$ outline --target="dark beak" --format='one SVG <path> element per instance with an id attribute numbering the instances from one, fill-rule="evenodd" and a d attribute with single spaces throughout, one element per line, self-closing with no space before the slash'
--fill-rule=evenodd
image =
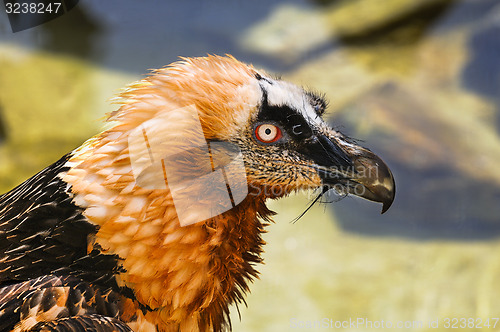
<path id="1" fill-rule="evenodd" d="M 374 202 L 382 203 L 382 213 L 386 212 L 392 204 L 395 196 L 395 183 L 392 173 L 389 168 L 379 157 L 369 150 L 360 146 L 355 147 L 356 154 L 346 152 L 347 149 L 343 148 L 341 143 L 337 143 L 322 135 L 318 135 L 312 142 L 306 144 L 301 152 L 310 158 L 316 163 L 315 167 L 323 182 L 324 186 L 334 189 L 341 194 L 352 194 Z"/>
<path id="2" fill-rule="evenodd" d="M 366 199 L 377 202 L 382 203 L 382 214 L 388 210 L 394 201 L 395 193 L 395 182 L 392 173 L 386 164 L 376 155 L 369 150 L 365 149 L 362 154 L 358 155 L 352 157 L 354 165 L 355 172 L 351 178 L 346 180 L 347 182 L 351 181 L 354 185 L 350 184 L 346 184 L 345 187 L 349 193 L 353 194 Z"/>

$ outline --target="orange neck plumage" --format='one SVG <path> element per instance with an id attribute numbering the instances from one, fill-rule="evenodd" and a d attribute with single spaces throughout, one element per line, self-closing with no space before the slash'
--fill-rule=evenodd
<path id="1" fill-rule="evenodd" d="M 272 212 L 267 209 L 264 203 L 265 197 L 250 195 L 235 208 L 207 221 L 183 227 L 179 224 L 170 192 L 166 189 L 148 190 L 137 187 L 130 169 L 130 162 L 126 154 L 126 149 L 118 149 L 124 143 L 112 132 L 102 133 L 87 150 L 76 154 L 69 162 L 76 164 L 65 176 L 65 180 L 71 184 L 75 202 L 86 208 L 84 214 L 93 223 L 99 226 L 99 230 L 88 246 L 89 252 L 95 248 L 110 254 L 117 254 L 125 271 L 117 276 L 118 284 L 131 288 L 138 302 L 129 302 L 121 319 L 131 321 L 132 326 L 156 326 L 159 331 L 180 330 L 217 330 L 226 323 L 229 305 L 243 300 L 243 295 L 248 289 L 247 282 L 258 275 L 253 265 L 261 261 L 260 255 L 263 242 L 261 233 Z M 139 309 L 139 303 L 152 309 L 144 314 Z"/>
<path id="2" fill-rule="evenodd" d="M 126 99 L 121 108 L 110 116 L 111 120 L 118 121 L 115 126 L 92 139 L 74 153 L 67 165 L 71 168 L 63 178 L 71 187 L 75 204 L 85 209 L 84 214 L 90 222 L 98 226 L 98 232 L 89 240 L 88 251 L 95 249 L 119 256 L 124 272 L 117 275 L 117 284 L 133 290 L 136 300 L 125 300 L 122 317 L 135 331 L 195 331 L 220 330 L 227 322 L 229 305 L 240 302 L 248 288 L 247 283 L 258 274 L 252 265 L 261 261 L 262 231 L 272 213 L 264 205 L 265 197 L 251 194 L 235 208 L 209 220 L 184 227 L 180 225 L 169 189 L 144 189 L 137 185 L 132 169 L 128 139 L 132 131 L 164 110 L 173 110 L 193 104 L 203 115 L 201 119 L 205 137 L 209 140 L 214 131 L 223 138 L 226 132 L 242 126 L 254 104 L 256 87 L 252 78 L 253 69 L 238 63 L 232 58 L 217 58 L 197 65 L 199 71 L 195 76 L 189 73 L 192 69 L 188 63 L 183 67 L 184 73 L 175 68 L 167 68 L 168 76 L 161 71 L 123 92 L 122 97 Z M 181 112 L 172 112 L 162 118 L 161 131 L 156 139 L 161 141 L 166 151 L 175 149 L 171 126 L 189 127 Z M 214 100 L 214 95 L 225 96 L 223 100 Z M 212 106 L 216 104 L 223 108 L 215 112 Z M 226 97 L 233 88 L 233 99 Z M 181 90 L 195 85 L 198 89 Z M 232 83 L 219 84 L 222 79 Z M 215 95 L 215 89 L 225 89 Z M 143 312 L 140 308 L 150 308 Z M 152 181 L 165 181 L 159 178 Z"/>

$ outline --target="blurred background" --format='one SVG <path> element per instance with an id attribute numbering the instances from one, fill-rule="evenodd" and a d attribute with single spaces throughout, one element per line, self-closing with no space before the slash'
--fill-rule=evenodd
<path id="1" fill-rule="evenodd" d="M 500 203 L 500 2 L 496 0 L 267 0 L 249 1 L 237 0 L 189 1 L 85 0 L 61 17 L 33 28 L 13 33 L 7 15 L 0 4 L 0 192 L 7 191 L 102 130 L 102 117 L 116 107 L 108 102 L 124 85 L 142 78 L 151 68 L 161 67 L 181 57 L 227 53 L 295 83 L 325 93 L 330 102 L 327 119 L 334 127 L 358 140 L 382 157 L 393 171 L 398 189 L 394 204 L 386 214 L 380 215 L 381 206 L 350 197 L 316 206 L 296 223 L 290 222 L 304 210 L 313 195 L 301 194 L 270 204 L 279 213 L 268 230 L 264 265 L 260 267 L 261 279 L 253 284 L 245 306 L 232 310 L 234 331 L 289 331 L 325 318 L 340 320 L 363 318 L 374 321 L 410 322 L 408 331 L 429 331 L 428 322 L 438 320 L 442 330 L 445 318 L 500 318 Z M 362 327 L 348 331 L 381 330 Z"/>

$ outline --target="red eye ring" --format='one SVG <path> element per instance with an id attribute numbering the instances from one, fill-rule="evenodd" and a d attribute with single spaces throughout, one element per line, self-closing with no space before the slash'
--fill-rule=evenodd
<path id="1" fill-rule="evenodd" d="M 257 140 L 263 143 L 267 143 L 267 144 L 276 142 L 277 141 L 282 137 L 282 133 L 280 128 L 272 124 L 266 123 L 267 124 L 262 124 L 257 126 L 254 133 Z"/>

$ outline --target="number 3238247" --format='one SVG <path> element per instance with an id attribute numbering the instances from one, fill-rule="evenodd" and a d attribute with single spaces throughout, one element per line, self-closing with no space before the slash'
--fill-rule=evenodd
<path id="1" fill-rule="evenodd" d="M 476 328 L 493 329 L 497 327 L 497 323 L 499 322 L 499 318 L 490 318 L 486 319 L 476 318 L 443 318 L 443 327 L 449 329 L 447 328 L 453 329 L 472 328 Z"/>
<path id="2" fill-rule="evenodd" d="M 22 3 L 16 2 L 6 2 L 5 5 L 7 14 L 47 14 L 45 13 L 53 14 L 57 14 L 61 8 L 62 2 L 51 2 L 45 3 L 39 2 L 41 3 L 31 2 Z"/>

